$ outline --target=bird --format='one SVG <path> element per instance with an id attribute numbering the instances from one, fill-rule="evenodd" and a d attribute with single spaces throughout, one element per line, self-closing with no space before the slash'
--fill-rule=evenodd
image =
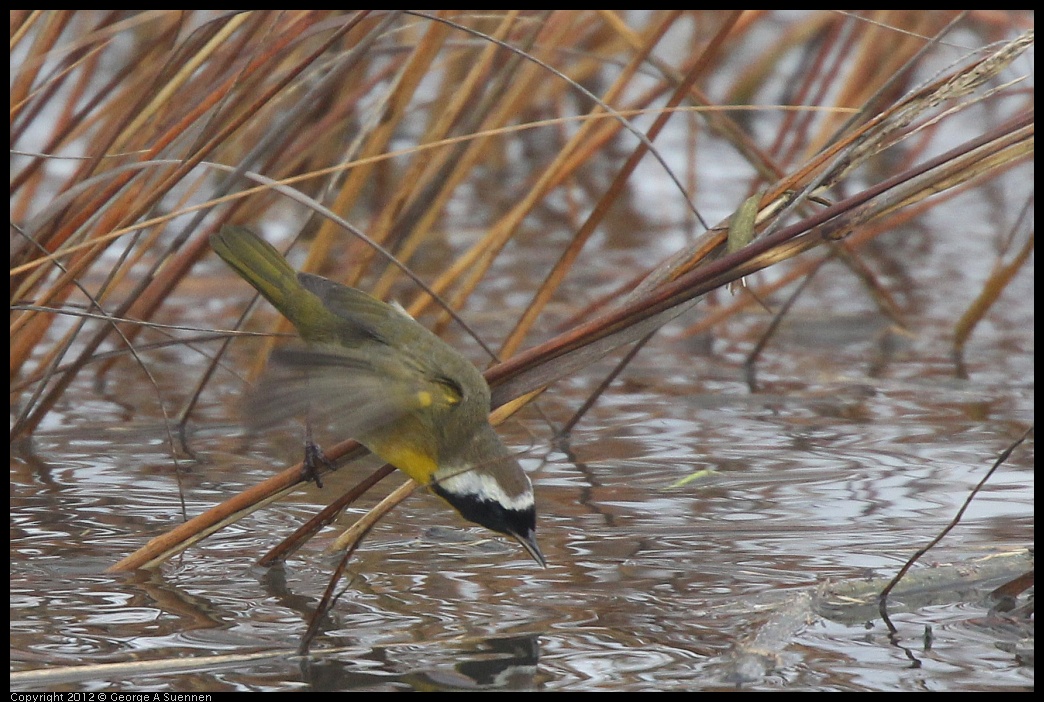
<path id="1" fill-rule="evenodd" d="M 253 418 L 259 425 L 273 425 L 299 415 L 327 421 L 421 485 L 427 486 L 467 520 L 515 539 L 540 566 L 548 567 L 536 539 L 536 508 L 532 484 L 513 453 L 504 444 L 489 422 L 491 399 L 489 386 L 474 364 L 396 305 L 385 303 L 364 292 L 317 275 L 295 271 L 279 251 L 245 227 L 227 225 L 210 237 L 211 249 L 295 326 L 301 342 L 272 352 L 258 391 L 251 400 Z"/>

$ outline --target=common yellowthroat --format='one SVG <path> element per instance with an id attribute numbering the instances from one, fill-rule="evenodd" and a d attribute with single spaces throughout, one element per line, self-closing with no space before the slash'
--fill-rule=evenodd
<path id="1" fill-rule="evenodd" d="M 398 307 L 384 303 L 359 290 L 308 273 L 296 272 L 276 249 L 243 227 L 227 226 L 211 237 L 212 249 L 295 326 L 305 345 L 274 351 L 253 412 L 260 423 L 269 424 L 305 414 L 335 421 L 339 429 L 422 485 L 428 485 L 466 519 L 515 538 L 542 567 L 547 565 L 535 539 L 535 506 L 531 482 L 512 453 L 503 444 L 489 422 L 490 392 L 484 377 L 472 363 Z"/>

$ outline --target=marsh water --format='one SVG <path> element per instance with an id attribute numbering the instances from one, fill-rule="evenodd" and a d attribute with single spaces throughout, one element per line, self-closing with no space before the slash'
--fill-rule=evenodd
<path id="1" fill-rule="evenodd" d="M 468 688 L 594 690 L 726 688 L 737 683 L 732 651 L 757 633 L 778 604 L 829 582 L 887 577 L 950 521 L 971 490 L 1033 414 L 1032 276 L 1019 275 L 968 348 L 969 379 L 956 379 L 943 328 L 960 291 L 941 273 L 910 334 L 894 331 L 838 272 L 827 270 L 756 367 L 756 386 L 743 371 L 742 361 L 768 323 L 761 310 L 737 317 L 709 334 L 687 336 L 685 317 L 659 334 L 567 437 L 557 432 L 609 369 L 608 362 L 555 385 L 542 399 L 500 429 L 534 479 L 540 509 L 539 538 L 551 567 L 541 571 L 514 545 L 465 524 L 434 496 L 417 493 L 376 527 L 352 562 L 345 588 L 308 660 L 292 655 L 332 571 L 332 560 L 313 542 L 280 569 L 258 569 L 256 558 L 375 464 L 349 465 L 327 479 L 222 531 L 152 574 L 109 576 L 104 569 L 182 519 L 179 492 L 194 515 L 298 460 L 300 438 L 294 430 L 250 437 L 234 422 L 243 385 L 230 373 L 219 374 L 192 423 L 177 470 L 152 389 L 129 367 L 117 367 L 102 385 L 79 387 L 34 439 L 12 449 L 12 652 L 15 670 L 141 660 L 199 658 L 198 668 L 168 673 L 92 672 L 57 685 L 60 690 L 230 690 Z M 742 682 L 755 689 L 1016 689 L 1033 683 L 1015 650 L 1021 634 L 985 624 L 987 605 L 960 599 L 897 615 L 898 643 L 877 619 L 841 622 L 819 617 L 795 628 L 758 677 Z M 1026 547 L 1033 536 L 1033 458 L 1024 444 L 976 497 L 961 523 L 926 559 L 921 568 Z M 203 363 L 194 351 L 177 348 L 152 357 L 150 367 L 162 391 L 176 396 L 188 370 Z M 184 298 L 185 315 L 220 326 L 233 314 L 232 300 Z M 394 475 L 340 521 L 344 525 L 401 481 Z M 495 292 L 472 318 L 479 327 L 497 328 Z M 260 660 L 211 661 L 213 655 L 273 652 Z M 250 360 L 245 346 L 229 363 Z"/>

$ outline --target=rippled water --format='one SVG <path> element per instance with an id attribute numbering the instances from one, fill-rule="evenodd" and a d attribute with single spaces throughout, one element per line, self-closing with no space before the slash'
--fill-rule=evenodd
<path id="1" fill-rule="evenodd" d="M 148 538 L 179 522 L 177 489 L 161 425 L 124 421 L 124 408 L 82 390 L 84 402 L 12 454 L 12 646 L 16 670 L 159 658 L 200 657 L 197 669 L 166 674 L 91 673 L 58 689 L 392 689 L 413 688 L 682 689 L 728 687 L 737 682 L 736 647 L 757 634 L 781 604 L 826 582 L 889 576 L 946 524 L 1018 428 L 1033 421 L 1032 336 L 1014 317 L 1033 313 L 1012 304 L 992 341 L 976 346 L 971 381 L 953 380 L 935 338 L 900 339 L 890 360 L 869 375 L 867 359 L 882 342 L 881 327 L 864 317 L 817 320 L 835 336 L 831 346 L 784 336 L 759 366 L 759 387 L 752 393 L 735 361 L 762 327 L 758 317 L 701 353 L 677 324 L 651 345 L 566 441 L 551 442 L 554 432 L 599 380 L 595 372 L 563 382 L 540 402 L 543 416 L 529 409 L 501 431 L 534 476 L 541 514 L 539 537 L 552 567 L 537 570 L 514 545 L 465 526 L 435 497 L 417 494 L 375 529 L 352 565 L 352 577 L 307 663 L 291 655 L 332 569 L 317 545 L 307 548 L 283 568 L 265 572 L 252 561 L 321 505 L 324 497 L 313 487 L 218 534 L 151 576 L 106 576 L 104 569 Z M 993 689 L 1033 684 L 1011 651 L 1020 634 L 975 626 L 987 614 L 981 604 L 959 600 L 897 615 L 902 647 L 890 643 L 881 622 L 839 623 L 821 617 L 787 630 L 789 638 L 746 684 L 756 689 Z M 1032 451 L 1022 447 L 982 491 L 959 526 L 925 561 L 926 566 L 1027 545 L 1032 541 Z M 298 442 L 291 432 L 247 449 L 236 427 L 199 421 L 190 442 L 200 461 L 185 460 L 181 480 L 191 515 L 259 481 L 295 456 Z M 275 650 L 263 660 L 208 665 L 205 656 Z M 364 467 L 346 467 L 329 480 L 327 494 L 365 474 Z M 207 406 L 211 421 L 229 416 L 233 401 Z M 930 651 L 921 641 L 926 625 L 935 631 Z M 124 392 L 123 405 L 147 401 Z M 176 384 L 179 365 L 165 367 Z M 228 398 L 239 394 L 229 379 Z"/>

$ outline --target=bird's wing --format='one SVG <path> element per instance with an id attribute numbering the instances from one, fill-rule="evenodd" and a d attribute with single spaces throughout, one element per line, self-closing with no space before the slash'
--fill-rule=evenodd
<path id="1" fill-rule="evenodd" d="M 461 401 L 461 390 L 452 380 L 431 376 L 410 357 L 376 341 L 352 349 L 333 345 L 293 346 L 273 351 L 267 370 L 257 388 L 249 397 L 248 413 L 253 424 L 263 427 L 281 424 L 292 418 L 308 418 L 312 421 L 335 426 L 338 432 L 357 438 L 408 415 L 430 408 L 447 410 Z"/>

